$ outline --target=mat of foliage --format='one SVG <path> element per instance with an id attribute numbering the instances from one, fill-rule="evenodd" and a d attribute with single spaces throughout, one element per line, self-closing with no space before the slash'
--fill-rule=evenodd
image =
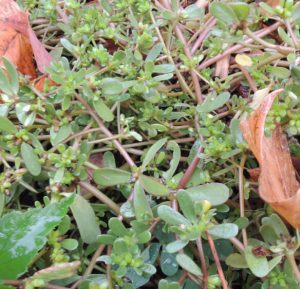
<path id="1" fill-rule="evenodd" d="M 300 236 L 299 145 L 300 123 L 300 4 L 291 0 L 269 1 L 109 0 L 89 1 L 67 0 L 0 0 L 0 282 L 0 288 L 99 289 L 125 288 L 196 289 L 238 288 L 253 289 L 295 289 L 300 287 Z"/>

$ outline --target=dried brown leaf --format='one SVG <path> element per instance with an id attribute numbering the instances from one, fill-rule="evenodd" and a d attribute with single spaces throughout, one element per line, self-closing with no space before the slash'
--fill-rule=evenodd
<path id="1" fill-rule="evenodd" d="M 9 58 L 17 67 L 21 73 L 28 74 L 34 79 L 36 76 L 32 56 L 32 51 L 33 53 L 39 70 L 43 73 L 46 66 L 48 66 L 52 60 L 51 55 L 46 50 L 37 38 L 29 24 L 28 17 L 28 13 L 22 11 L 14 0 L 0 0 L 0 31 L 1 35 L 0 46 L 1 46 L 0 57 L 5 56 Z M 23 68 L 27 65 L 27 69 Z"/>
<path id="2" fill-rule="evenodd" d="M 269 94 L 262 103 L 246 120 L 241 123 L 241 129 L 245 138 L 248 143 L 250 148 L 257 159 L 259 163 L 261 171 L 259 179 L 259 192 L 261 197 L 276 211 L 288 221 L 293 226 L 300 229 L 300 213 L 299 209 L 300 203 L 300 197 L 299 184 L 296 178 L 296 173 L 292 161 L 288 147 L 287 139 L 279 126 L 274 130 L 271 137 L 266 137 L 264 133 L 265 122 L 268 112 L 271 108 L 273 101 L 277 95 L 284 90 L 280 89 Z"/>

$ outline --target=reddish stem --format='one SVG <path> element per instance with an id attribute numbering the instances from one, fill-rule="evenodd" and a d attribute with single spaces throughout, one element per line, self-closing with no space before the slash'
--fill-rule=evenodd
<path id="1" fill-rule="evenodd" d="M 198 70 L 204 69 L 205 68 L 213 64 L 224 57 L 233 53 L 244 47 L 242 44 L 238 44 L 231 47 L 226 50 L 221 54 L 219 54 L 212 58 L 205 61 L 201 64 L 198 66 Z M 269 34 L 277 29 L 281 24 L 278 22 L 276 22 L 276 23 L 255 33 L 256 36 L 259 37 L 263 37 Z M 251 38 L 249 38 L 242 42 L 245 44 L 249 44 L 255 41 Z"/>
<path id="2" fill-rule="evenodd" d="M 243 66 L 239 65 L 238 66 L 239 68 L 244 75 L 244 76 L 248 82 L 250 87 L 253 90 L 254 94 L 257 90 L 257 87 L 255 82 L 252 78 L 249 73 Z"/>
<path id="3" fill-rule="evenodd" d="M 200 236 L 196 241 L 198 252 L 200 258 L 201 264 L 201 268 L 203 276 L 202 283 L 203 281 L 203 289 L 207 289 L 208 285 L 208 272 L 206 264 L 206 262 L 205 258 L 202 244 L 202 240 Z"/>
<path id="4" fill-rule="evenodd" d="M 192 48 L 191 49 L 191 54 L 193 55 L 196 51 L 202 44 L 202 43 L 208 35 L 210 31 L 216 23 L 216 19 L 214 18 L 213 18 L 208 21 L 207 26 L 201 33 L 195 42 Z"/>
<path id="5" fill-rule="evenodd" d="M 195 73 L 192 68 L 190 71 L 193 83 L 196 96 L 197 104 L 202 103 L 203 100 L 202 95 L 201 89 L 198 77 L 196 73 Z M 181 29 L 179 25 L 177 24 L 175 27 L 175 32 L 178 38 L 181 42 L 183 45 L 184 51 L 188 59 L 192 59 L 192 55 L 186 42 L 185 38 Z M 169 1 L 165 0 L 162 0 L 162 5 L 167 9 L 171 10 L 171 6 Z"/>
<path id="6" fill-rule="evenodd" d="M 286 26 L 289 33 L 292 39 L 293 43 L 296 49 L 297 47 L 298 49 L 299 44 L 298 40 L 295 35 L 291 26 L 290 22 L 287 19 L 286 24 Z"/>
<path id="7" fill-rule="evenodd" d="M 96 122 L 97 123 L 99 127 L 106 136 L 111 137 L 114 135 L 107 129 L 102 121 L 98 116 L 87 102 L 78 94 L 77 93 L 76 97 L 83 106 L 87 109 L 89 113 Z M 117 140 L 112 140 L 113 143 L 120 153 L 124 158 L 130 167 L 134 167 L 135 165 L 134 161 L 132 159 L 124 148 L 122 144 Z"/>
<path id="8" fill-rule="evenodd" d="M 218 255 L 218 254 L 215 247 L 213 240 L 209 233 L 206 230 L 206 234 L 209 245 L 214 258 L 217 269 L 222 285 L 223 289 L 228 289 L 228 285 L 224 275 Z"/>

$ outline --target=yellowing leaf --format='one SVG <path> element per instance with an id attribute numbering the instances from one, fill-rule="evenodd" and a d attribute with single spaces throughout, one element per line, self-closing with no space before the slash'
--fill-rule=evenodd
<path id="1" fill-rule="evenodd" d="M 253 65 L 253 63 L 250 57 L 244 54 L 237 54 L 235 58 L 236 63 L 239 65 L 245 67 L 243 66 L 247 66 L 249 67 Z"/>

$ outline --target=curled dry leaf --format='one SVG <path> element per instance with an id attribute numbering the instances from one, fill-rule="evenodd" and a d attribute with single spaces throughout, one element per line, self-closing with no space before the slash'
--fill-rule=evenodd
<path id="1" fill-rule="evenodd" d="M 38 90 L 42 92 L 45 90 L 45 87 L 49 87 L 56 86 L 56 83 L 52 80 L 49 78 L 47 74 L 42 75 L 39 79 L 37 79 L 34 83 L 34 87 Z"/>
<path id="2" fill-rule="evenodd" d="M 15 64 L 19 72 L 25 75 L 28 75 L 35 79 L 36 73 L 33 61 L 33 54 L 31 46 L 29 41 L 26 37 L 19 33 L 15 30 L 11 28 L 2 29 L 0 25 L 0 58 L 4 57 L 8 58 L 11 62 Z M 2 61 L 0 61 L 0 64 L 2 64 Z"/>
<path id="3" fill-rule="evenodd" d="M 277 6 L 280 4 L 280 0 L 264 0 L 266 1 L 262 1 L 264 2 L 271 6 L 275 8 Z"/>
<path id="4" fill-rule="evenodd" d="M 257 182 L 259 178 L 261 170 L 259 169 L 261 168 L 256 168 L 252 169 L 248 169 L 247 171 L 251 180 L 252 181 Z M 292 157 L 292 162 L 294 167 L 296 171 L 297 176 L 297 180 L 299 181 L 300 171 L 300 157 Z"/>
<path id="5" fill-rule="evenodd" d="M 260 195 L 267 203 L 293 226 L 300 229 L 300 197 L 299 184 L 296 178 L 296 174 L 289 151 L 287 139 L 279 126 L 274 130 L 271 137 L 264 136 L 264 128 L 265 122 L 268 112 L 271 108 L 273 101 L 277 95 L 284 90 L 280 89 L 269 94 L 255 111 L 245 120 L 241 124 L 241 130 L 252 151 L 259 163 L 261 172 L 259 179 L 259 191 Z"/>
<path id="6" fill-rule="evenodd" d="M 28 17 L 28 13 L 22 11 L 14 0 L 0 0 L 0 57 L 5 56 L 10 59 L 11 62 L 15 64 L 18 69 L 21 73 L 29 75 L 33 78 L 35 78 L 36 74 L 32 57 L 32 54 L 34 54 L 37 65 L 40 72 L 44 73 L 45 67 L 49 65 L 52 60 L 51 56 L 45 49 L 36 36 L 29 24 Z"/>

